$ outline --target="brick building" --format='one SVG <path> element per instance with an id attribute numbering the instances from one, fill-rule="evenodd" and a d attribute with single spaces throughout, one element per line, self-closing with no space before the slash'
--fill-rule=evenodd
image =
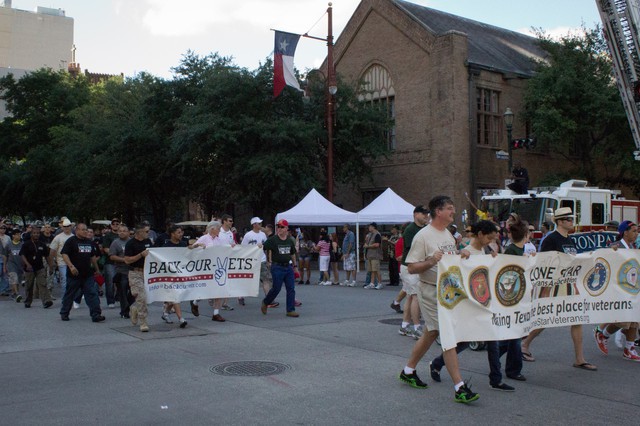
<path id="1" fill-rule="evenodd" d="M 359 210 L 388 186 L 411 203 L 425 203 L 433 196 L 446 193 L 455 199 L 459 211 L 468 207 L 463 193 L 478 194 L 482 189 L 502 188 L 509 175 L 507 159 L 498 159 L 497 152 L 508 150 L 506 127 L 502 115 L 508 106 L 514 113 L 513 138 L 529 137 L 527 125 L 517 118 L 522 109 L 523 92 L 527 81 L 534 73 L 534 60 L 543 60 L 544 52 L 537 46 L 536 39 L 522 34 L 399 0 L 362 0 L 335 44 L 334 55 L 336 70 L 343 80 L 352 82 L 365 81 L 370 92 L 368 98 L 386 103 L 396 125 L 387 140 L 391 153 L 389 158 L 377 161 L 372 182 L 365 182 L 357 189 L 337 187 L 334 200 L 350 210 Z M 513 162 L 521 161 L 528 170 L 533 185 L 548 172 L 562 165 L 537 151 L 515 150 Z"/>

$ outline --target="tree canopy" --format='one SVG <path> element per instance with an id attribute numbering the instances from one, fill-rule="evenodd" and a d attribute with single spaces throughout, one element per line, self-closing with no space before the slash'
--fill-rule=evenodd
<path id="1" fill-rule="evenodd" d="M 6 184 L 0 190 L 4 202 L 0 214 L 17 214 L 38 217 L 65 215 L 79 219 L 121 215 L 129 224 L 146 217 L 161 225 L 166 218 L 182 219 L 189 201 L 196 201 L 207 215 L 233 210 L 235 205 L 243 205 L 254 214 L 268 217 L 294 202 L 314 187 L 323 190 L 326 180 L 326 133 L 324 125 L 324 82 L 315 80 L 308 83 L 309 98 L 287 87 L 277 99 L 272 98 L 272 62 L 268 59 L 254 72 L 234 65 L 232 59 L 213 54 L 201 57 L 188 51 L 175 69 L 173 79 L 163 79 L 144 73 L 125 79 L 116 77 L 94 85 L 81 76 L 74 78 L 64 72 L 41 69 L 17 80 L 11 75 L 0 80 L 0 99 L 5 100 L 11 116 L 0 123 L 0 176 Z M 390 125 L 385 112 L 375 105 L 358 101 L 358 88 L 340 82 L 337 100 L 334 171 L 336 180 L 342 183 L 356 184 L 371 175 L 370 162 L 386 152 L 384 134 Z"/>
<path id="2" fill-rule="evenodd" d="M 569 34 L 556 40 L 539 31 L 539 42 L 549 55 L 545 62 L 539 62 L 536 74 L 528 83 L 524 99 L 525 114 L 524 119 L 530 124 L 532 131 L 538 142 L 538 148 L 564 159 L 569 166 L 564 176 L 557 176 L 559 180 L 569 177 L 586 179 L 593 184 L 608 186 L 624 185 L 630 187 L 638 194 L 640 190 L 640 174 L 632 153 L 635 148 L 620 96 L 612 72 L 612 64 L 601 29 L 597 28 L 591 29 L 583 28 L 579 33 Z"/>

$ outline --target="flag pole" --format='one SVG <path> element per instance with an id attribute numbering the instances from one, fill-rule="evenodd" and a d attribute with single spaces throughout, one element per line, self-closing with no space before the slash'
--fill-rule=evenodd
<path id="1" fill-rule="evenodd" d="M 333 151 L 334 127 L 335 95 L 337 92 L 337 87 L 336 76 L 333 58 L 333 49 L 334 45 L 333 41 L 332 24 L 332 3 L 329 1 L 327 10 L 328 20 L 328 34 L 326 39 L 324 38 L 312 36 L 307 33 L 300 35 L 303 37 L 327 42 L 327 68 L 326 91 L 326 115 L 327 141 L 327 199 L 333 203 L 333 186 L 334 182 L 333 171 Z"/>
<path id="2" fill-rule="evenodd" d="M 333 143 L 333 126 L 334 122 L 333 118 L 335 105 L 334 97 L 337 92 L 337 87 L 333 56 L 332 12 L 332 3 L 329 3 L 327 11 L 328 17 L 328 29 L 327 44 L 328 48 L 327 55 L 327 85 L 326 89 L 327 109 L 326 117 L 327 133 L 327 198 L 330 202 L 333 202 Z"/>

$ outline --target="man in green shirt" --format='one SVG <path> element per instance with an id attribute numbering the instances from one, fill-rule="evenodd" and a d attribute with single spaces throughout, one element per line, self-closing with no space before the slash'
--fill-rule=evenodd
<path id="1" fill-rule="evenodd" d="M 268 238 L 264 245 L 264 247 L 267 257 L 267 266 L 271 272 L 273 285 L 262 302 L 261 309 L 262 314 L 267 314 L 268 305 L 272 304 L 275 299 L 278 295 L 284 283 L 287 292 L 286 303 L 287 317 L 298 317 L 299 315 L 295 310 L 295 284 L 294 271 L 297 267 L 295 241 L 288 236 L 288 222 L 284 219 L 278 220 L 276 234 Z"/>

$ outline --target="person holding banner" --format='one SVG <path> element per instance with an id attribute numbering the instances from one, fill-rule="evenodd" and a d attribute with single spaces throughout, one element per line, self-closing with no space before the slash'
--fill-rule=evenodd
<path id="1" fill-rule="evenodd" d="M 169 236 L 169 240 L 163 239 L 158 247 L 171 247 L 186 248 L 188 247 L 188 243 L 182 239 L 184 233 L 182 229 L 179 225 L 170 225 L 167 230 Z M 188 325 L 186 321 L 182 316 L 180 302 L 165 302 L 162 316 L 160 317 L 168 324 L 172 324 L 171 313 L 172 307 L 175 312 L 178 319 L 180 328 L 184 328 Z"/>
<path id="2" fill-rule="evenodd" d="M 149 248 L 153 246 L 152 241 L 148 238 L 149 232 L 148 226 L 143 223 L 136 225 L 134 236 L 125 244 L 124 259 L 125 263 L 129 266 L 129 272 L 128 276 L 131 293 L 135 300 L 134 304 L 130 306 L 130 316 L 131 322 L 134 326 L 140 323 L 140 332 L 149 332 L 147 321 L 148 312 L 146 298 L 146 289 L 144 281 L 144 262 L 149 253 Z"/>
<path id="3" fill-rule="evenodd" d="M 213 220 L 207 224 L 206 233 L 200 237 L 192 247 L 207 247 L 225 245 L 231 245 L 230 238 L 224 241 L 219 238 L 222 226 L 221 222 L 217 220 Z M 212 321 L 221 322 L 227 321 L 221 316 L 219 312 L 222 306 L 224 299 L 218 298 L 210 302 L 214 309 L 214 313 L 212 317 Z M 195 300 L 191 303 L 197 307 L 197 301 Z"/>
<path id="4" fill-rule="evenodd" d="M 626 337 L 626 342 L 623 351 L 623 358 L 632 361 L 640 362 L 640 358 L 635 350 L 635 341 L 638 331 L 638 322 L 626 322 L 624 323 L 616 323 L 602 324 L 596 327 L 594 332 L 596 343 L 599 349 L 603 354 L 608 355 L 608 350 L 607 343 L 610 336 L 614 334 L 619 330 L 622 330 L 622 334 Z M 638 236 L 637 225 L 627 219 L 619 224 L 618 231 L 619 235 L 618 240 L 610 245 L 613 250 L 621 249 L 632 249 L 636 248 L 635 241 Z"/>
<path id="5" fill-rule="evenodd" d="M 577 250 L 573 240 L 569 238 L 569 234 L 574 228 L 574 223 L 575 217 L 570 207 L 561 207 L 555 211 L 553 220 L 556 225 L 556 230 L 551 233 L 546 237 L 541 245 L 541 252 L 547 252 L 554 251 L 572 255 L 577 255 Z M 570 328 L 574 347 L 575 359 L 574 367 L 589 371 L 596 371 L 598 367 L 586 361 L 584 357 L 582 337 L 582 325 L 572 325 Z M 563 284 L 552 287 L 544 287 L 540 289 L 540 293 L 538 297 L 555 297 L 562 294 L 571 295 L 578 294 L 574 284 Z M 531 362 L 536 361 L 532 355 L 529 348 L 532 342 L 544 329 L 540 328 L 532 331 L 527 337 L 523 339 L 521 348 L 523 360 Z"/>
<path id="6" fill-rule="evenodd" d="M 267 256 L 267 265 L 270 269 L 272 276 L 272 287 L 269 292 L 263 300 L 261 306 L 261 312 L 266 316 L 268 307 L 275 299 L 278 295 L 284 282 L 286 290 L 286 316 L 291 317 L 299 317 L 299 313 L 295 311 L 295 277 L 294 273 L 297 268 L 295 240 L 288 236 L 288 221 L 284 219 L 278 220 L 276 234 L 272 236 L 266 241 L 264 246 Z"/>
<path id="7" fill-rule="evenodd" d="M 399 379 L 413 387 L 425 389 L 429 386 L 421 381 L 415 371 L 418 363 L 426 353 L 439 334 L 437 283 L 437 264 L 442 258 L 444 254 L 457 254 L 455 240 L 447 228 L 455 219 L 455 207 L 453 201 L 447 196 L 436 196 L 430 200 L 429 207 L 430 215 L 432 219 L 431 223 L 418 232 L 415 236 L 406 260 L 409 274 L 420 274 L 420 280 L 418 296 L 421 311 L 425 321 L 426 330 L 414 346 L 410 357 L 406 365 L 399 375 Z M 454 401 L 462 403 L 468 403 L 479 399 L 479 394 L 472 392 L 469 386 L 462 379 L 459 368 L 456 350 L 452 348 L 444 352 L 444 357 L 449 374 L 453 381 L 455 390 Z M 468 258 L 469 252 L 464 249 L 460 254 Z"/>

